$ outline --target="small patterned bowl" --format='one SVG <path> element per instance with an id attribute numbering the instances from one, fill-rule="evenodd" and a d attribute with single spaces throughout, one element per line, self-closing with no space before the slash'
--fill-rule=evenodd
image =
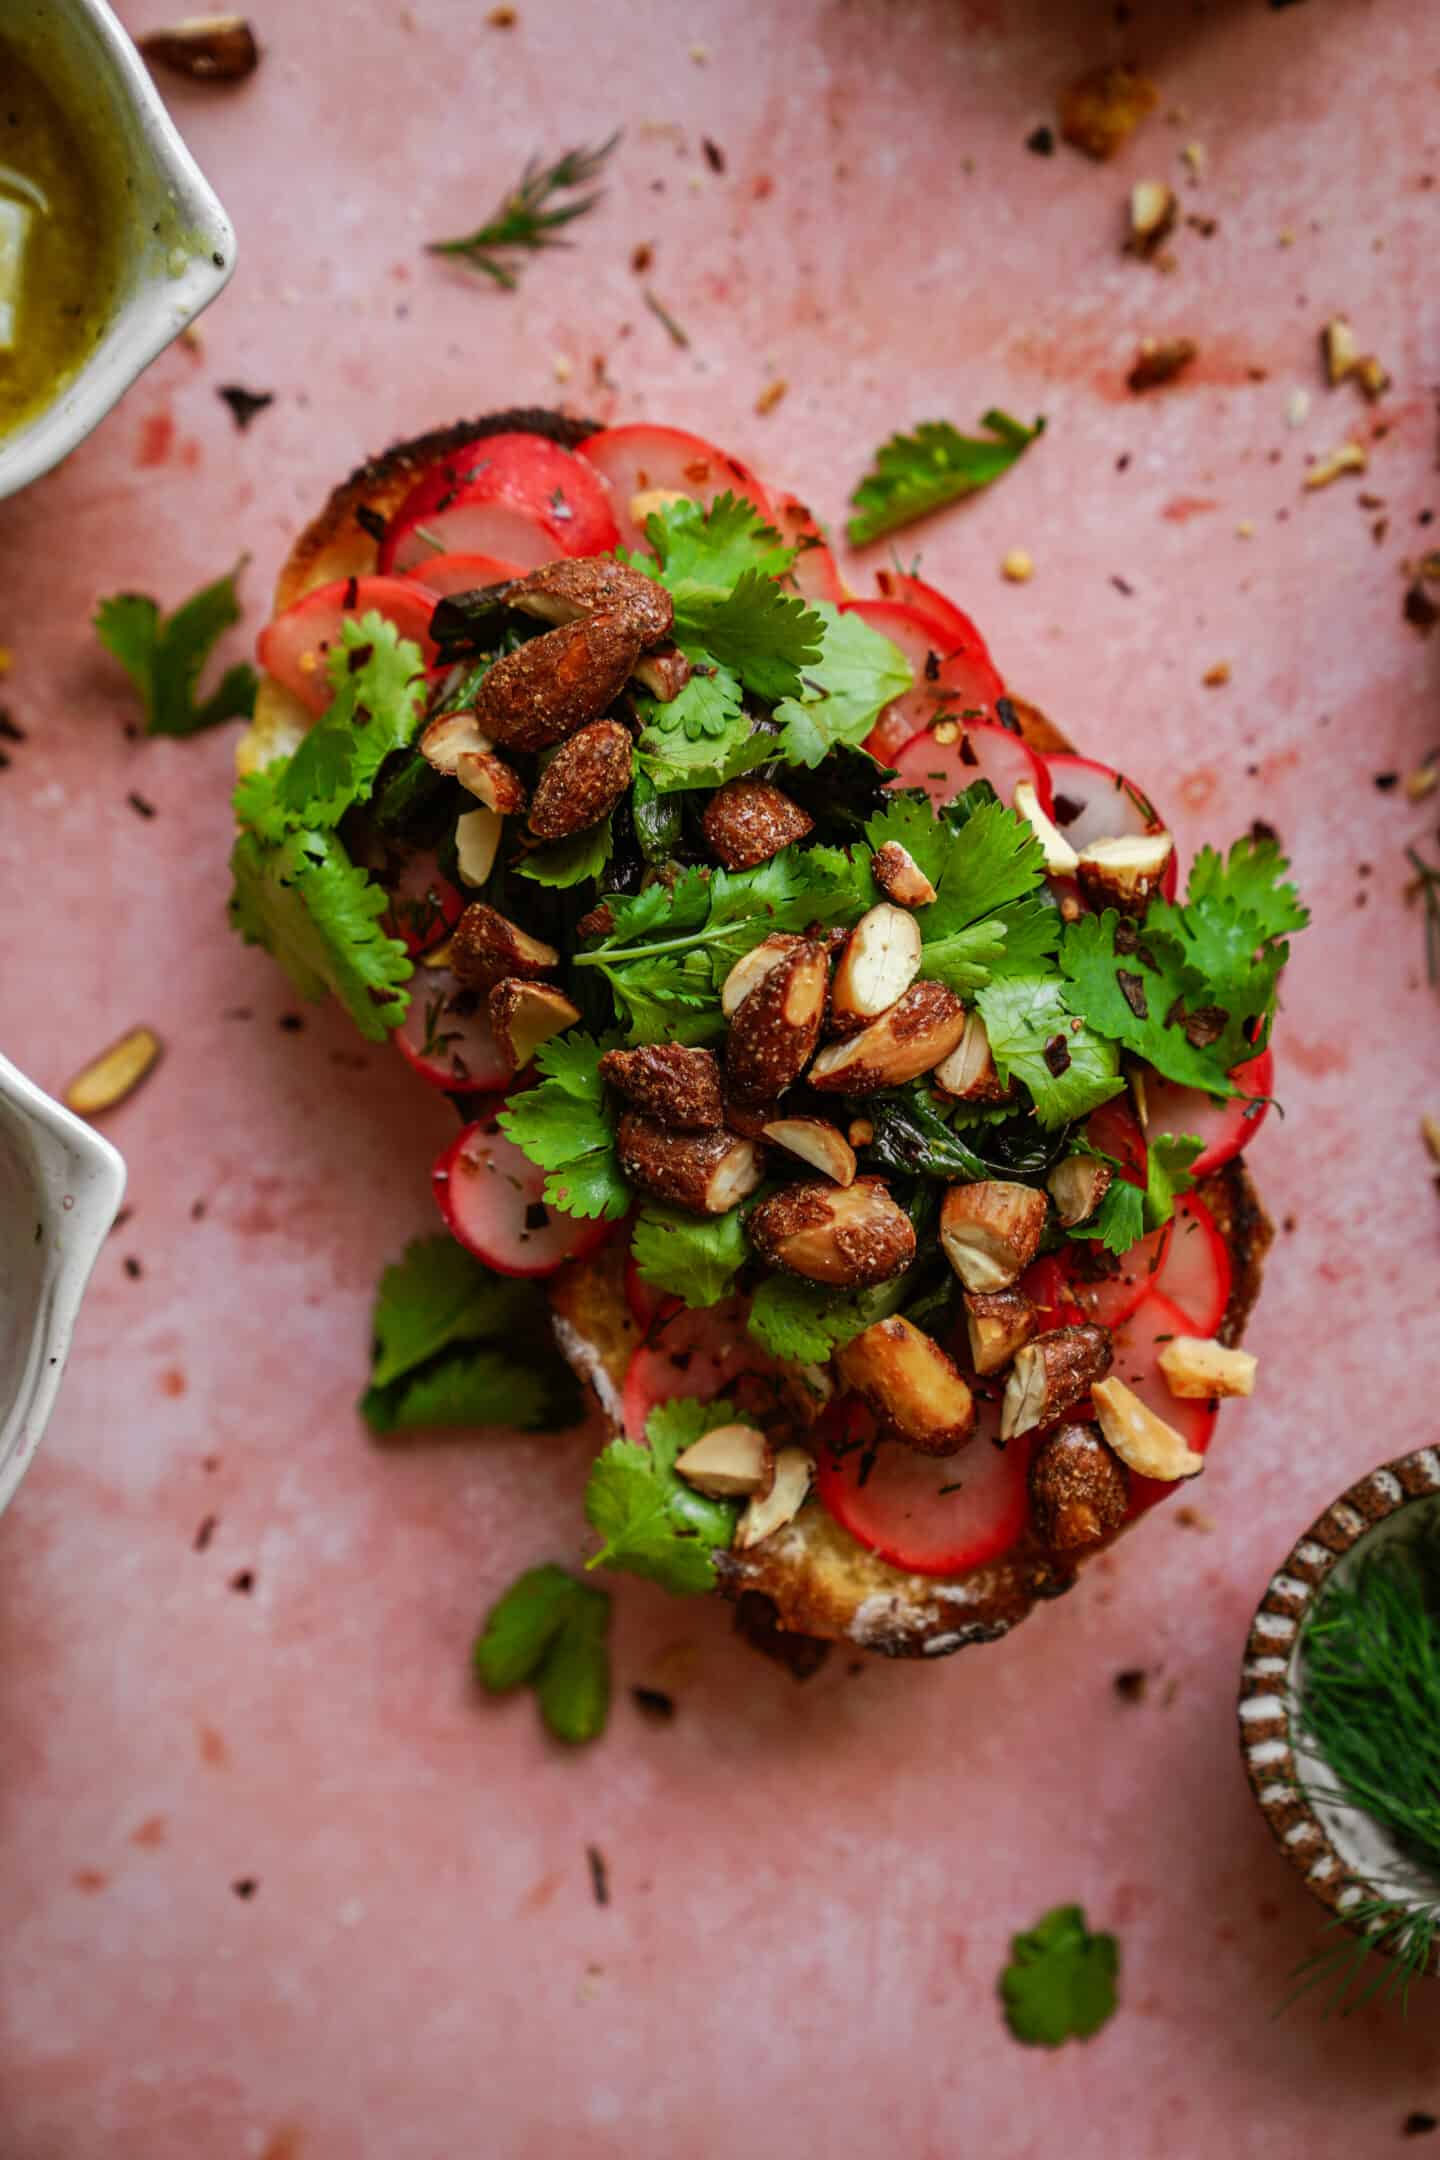
<path id="1" fill-rule="evenodd" d="M 1440 1516 L 1440 1448 L 1425 1448 L 1373 1470 L 1334 1501 L 1301 1537 L 1269 1583 L 1253 1620 L 1242 1668 L 1239 1715 L 1241 1753 L 1258 1805 L 1283 1853 L 1301 1874 L 1309 1891 L 1358 1934 L 1363 1924 L 1347 1917 L 1367 1899 L 1378 1896 L 1428 1907 L 1440 1899 L 1440 1881 L 1402 1854 L 1390 1834 L 1362 1813 L 1315 1796 L 1327 1782 L 1324 1762 L 1307 1741 L 1301 1722 L 1300 1644 L 1305 1621 L 1328 1580 L 1348 1576 L 1363 1550 L 1372 1553 L 1382 1541 L 1415 1528 L 1417 1508 Z M 1440 1975 L 1439 1935 L 1426 1970 Z"/>

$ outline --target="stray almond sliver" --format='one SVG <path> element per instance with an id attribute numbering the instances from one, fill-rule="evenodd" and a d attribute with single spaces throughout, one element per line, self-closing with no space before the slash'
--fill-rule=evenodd
<path id="1" fill-rule="evenodd" d="M 1171 1394 L 1180 1399 L 1207 1399 L 1251 1396 L 1258 1364 L 1254 1354 L 1228 1347 L 1213 1339 L 1178 1335 L 1162 1347 L 1156 1359 Z"/>
<path id="2" fill-rule="evenodd" d="M 749 1549 L 775 1533 L 791 1521 L 806 1498 L 814 1472 L 814 1460 L 805 1450 L 795 1447 L 784 1447 L 775 1456 L 773 1484 L 765 1495 L 751 1498 L 737 1524 L 734 1537 L 734 1546 L 741 1550 Z"/>
<path id="3" fill-rule="evenodd" d="M 126 1098 L 150 1071 L 162 1053 L 161 1041 L 151 1028 L 141 1025 L 128 1032 L 75 1075 L 63 1093 L 66 1106 L 81 1116 L 92 1117 L 113 1107 Z"/>
<path id="4" fill-rule="evenodd" d="M 1109 1377 L 1092 1384 L 1091 1395 L 1104 1437 L 1116 1455 L 1136 1474 L 1171 1483 L 1198 1475 L 1204 1468 L 1204 1457 L 1189 1448 L 1182 1436 L 1147 1407 L 1123 1382 Z"/>
<path id="5" fill-rule="evenodd" d="M 685 1449 L 673 1463 L 677 1473 L 698 1490 L 715 1497 L 752 1497 L 769 1492 L 774 1478 L 774 1460 L 765 1434 L 757 1428 L 739 1422 L 714 1428 Z"/>

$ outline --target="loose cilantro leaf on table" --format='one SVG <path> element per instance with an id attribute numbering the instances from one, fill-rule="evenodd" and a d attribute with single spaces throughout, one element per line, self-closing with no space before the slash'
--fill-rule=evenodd
<path id="1" fill-rule="evenodd" d="M 385 934 L 380 923 L 388 908 L 387 897 L 349 857 L 337 834 L 325 831 L 301 831 L 287 837 L 280 846 L 266 847 L 253 832 L 241 832 L 230 859 L 235 884 L 230 903 L 231 922 L 247 943 L 261 944 L 276 957 L 301 995 L 315 1000 L 332 990 L 368 1040 L 383 1041 L 404 1016 L 409 1000 L 405 987 L 414 970 L 403 944 Z"/>
<path id="2" fill-rule="evenodd" d="M 546 1565 L 522 1573 L 491 1609 L 472 1651 L 472 1667 L 481 1684 L 491 1693 L 508 1693 L 527 1683 L 534 1687 L 543 1721 L 554 1736 L 572 1745 L 598 1737 L 607 1722 L 610 1687 L 607 1641 L 610 1615 L 610 1595 L 580 1583 L 558 1566 Z"/>
<path id="3" fill-rule="evenodd" d="M 819 653 L 805 668 L 799 686 L 777 706 L 773 718 L 784 727 L 778 753 L 789 763 L 814 768 L 839 744 L 862 745 L 887 705 L 912 687 L 911 668 L 898 648 L 855 614 L 841 611 L 828 602 L 812 601 L 809 607 L 821 624 Z"/>
<path id="4" fill-rule="evenodd" d="M 632 1232 L 631 1252 L 641 1278 L 655 1288 L 681 1298 L 689 1307 L 709 1307 L 731 1294 L 737 1273 L 750 1256 L 744 1232 L 744 1209 L 737 1207 L 720 1216 L 701 1216 L 652 1201 L 641 1209 Z"/>
<path id="5" fill-rule="evenodd" d="M 1152 1138 L 1147 1145 L 1147 1182 L 1143 1188 L 1119 1177 L 1113 1178 L 1094 1219 L 1070 1229 L 1071 1238 L 1097 1240 L 1116 1256 L 1123 1256 L 1136 1242 L 1171 1219 L 1176 1198 L 1195 1184 L 1188 1170 L 1203 1150 L 1203 1142 L 1196 1137 L 1165 1134 Z"/>
<path id="6" fill-rule="evenodd" d="M 619 1038 L 612 1034 L 598 1039 L 574 1030 L 543 1043 L 534 1060 L 541 1081 L 510 1098 L 497 1122 L 533 1163 L 550 1172 L 543 1189 L 546 1203 L 567 1214 L 584 1218 L 616 1219 L 627 1211 L 632 1195 L 619 1170 L 612 1122 L 606 1111 L 599 1061 L 605 1050 L 616 1046 Z"/>
<path id="7" fill-rule="evenodd" d="M 480 1430 L 491 1427 L 543 1430 L 578 1422 L 585 1412 L 577 1391 L 552 1370 L 544 1338 L 535 1338 L 533 1347 L 543 1360 L 539 1366 L 516 1355 L 516 1343 L 464 1345 L 382 1389 L 368 1389 L 358 1406 L 372 1430 L 381 1437 L 401 1430 Z"/>
<path id="8" fill-rule="evenodd" d="M 497 1277 L 446 1233 L 411 1241 L 400 1261 L 387 1266 L 381 1277 L 372 1319 L 375 1353 L 371 1384 L 381 1388 L 460 1341 L 501 1337 L 528 1314 L 534 1287 L 514 1279 Z"/>
<path id="9" fill-rule="evenodd" d="M 241 566 L 197 593 L 166 617 L 151 596 L 124 592 L 99 601 L 93 622 L 99 640 L 128 672 L 144 703 L 147 734 L 186 738 L 230 718 L 251 716 L 259 678 L 247 662 L 232 664 L 208 699 L 197 700 L 198 678 L 221 635 L 241 619 L 236 584 Z"/>
<path id="10" fill-rule="evenodd" d="M 1065 986 L 1054 976 L 1031 975 L 994 981 L 977 992 L 975 1002 L 984 1020 L 995 1065 L 1002 1079 L 1020 1081 L 1029 1091 L 1042 1126 L 1054 1127 L 1083 1116 L 1123 1089 L 1116 1046 L 1084 1024 L 1077 1028 L 1065 997 Z"/>
<path id="11" fill-rule="evenodd" d="M 656 1581 L 672 1592 L 698 1594 L 713 1589 L 716 1579 L 712 1553 L 730 1547 L 739 1504 L 712 1499 L 689 1486 L 672 1468 L 676 1457 L 706 1432 L 735 1420 L 736 1412 L 729 1402 L 704 1402 L 681 1397 L 658 1406 L 647 1419 L 647 1446 L 620 1439 L 606 1448 L 594 1465 L 585 1496 L 585 1516 L 606 1542 L 586 1565 L 622 1568 Z"/>
<path id="12" fill-rule="evenodd" d="M 850 500 L 857 514 L 849 520 L 848 535 L 852 547 L 864 545 L 947 504 L 985 487 L 1007 471 L 1046 425 L 1042 416 L 1030 429 L 996 408 L 982 415 L 983 437 L 965 437 L 946 421 L 920 423 L 912 435 L 895 435 L 876 453 L 873 471 L 860 482 Z"/>
<path id="13" fill-rule="evenodd" d="M 1082 1907 L 1073 1905 L 1054 1908 L 1029 1930 L 1012 1938 L 1011 1960 L 1000 1976 L 999 1989 L 1009 2030 L 1024 2044 L 1057 2047 L 1070 2038 L 1089 2039 L 1106 2024 L 1116 2009 L 1120 1946 L 1113 1934 L 1089 1932 Z"/>

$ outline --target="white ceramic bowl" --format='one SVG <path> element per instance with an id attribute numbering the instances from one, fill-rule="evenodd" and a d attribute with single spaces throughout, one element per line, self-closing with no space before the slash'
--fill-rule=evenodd
<path id="1" fill-rule="evenodd" d="M 13 1496 L 45 1428 L 61 1378 L 83 1292 L 100 1249 L 120 1207 L 125 1185 L 125 1165 L 113 1146 L 44 1093 L 0 1055 L 0 1513 Z"/>
<path id="2" fill-rule="evenodd" d="M 170 119 L 137 52 L 104 0 L 2 0 L 0 28 L 53 85 L 65 106 L 97 112 L 103 132 L 116 140 L 134 191 L 121 241 L 117 289 L 109 325 L 87 362 L 55 401 L 14 434 L 0 439 L 0 499 L 13 493 L 58 463 L 92 430 L 154 358 L 219 294 L 233 271 L 236 244 L 233 228 Z"/>

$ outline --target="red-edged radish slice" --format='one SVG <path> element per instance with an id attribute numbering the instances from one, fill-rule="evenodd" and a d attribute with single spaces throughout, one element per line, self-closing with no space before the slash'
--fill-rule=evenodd
<path id="1" fill-rule="evenodd" d="M 406 570 L 438 552 L 480 552 L 532 568 L 557 557 L 600 554 L 615 546 L 618 534 L 607 490 L 591 465 L 544 436 L 515 431 L 482 439 L 429 468 L 392 516 L 378 554 L 381 571 Z"/>
<path id="2" fill-rule="evenodd" d="M 937 808 L 952 800 L 978 779 L 989 780 L 1003 804 L 1011 806 L 1017 782 L 1029 779 L 1035 786 L 1041 809 L 1048 809 L 1048 781 L 1043 760 L 1034 755 L 1017 735 L 997 724 L 963 723 L 956 741 L 941 744 L 931 733 L 915 736 L 886 761 L 896 769 L 898 777 L 891 785 L 924 787 Z M 873 754 L 881 754 L 875 749 L 877 729 L 866 742 Z"/>
<path id="3" fill-rule="evenodd" d="M 1114 1334 L 1112 1373 L 1167 1424 L 1179 1433 L 1194 1452 L 1205 1455 L 1213 1435 L 1218 1411 L 1211 1401 L 1177 1398 L 1170 1393 L 1158 1363 L 1159 1353 L 1174 1336 L 1194 1332 L 1183 1313 L 1159 1292 L 1152 1292 Z M 1130 1518 L 1188 1486 L 1189 1480 L 1162 1482 L 1131 1473 L 1130 1478 Z"/>
<path id="4" fill-rule="evenodd" d="M 976 668 L 976 691 L 987 685 L 989 703 L 1004 693 L 1003 683 L 993 663 L 985 641 L 974 622 L 943 593 L 919 579 L 887 567 L 876 571 L 876 582 L 883 599 L 909 606 L 932 625 L 939 640 L 939 649 L 947 659 L 966 659 Z"/>
<path id="5" fill-rule="evenodd" d="M 1144 1187 L 1147 1175 L 1148 1152 L 1143 1131 L 1136 1116 L 1123 1096 L 1113 1098 L 1091 1113 L 1085 1122 L 1085 1137 L 1089 1147 L 1119 1164 L 1119 1174 L 1130 1183 Z"/>
<path id="6" fill-rule="evenodd" d="M 659 1291 L 641 1276 L 632 1251 L 626 1257 L 624 1281 L 626 1301 L 632 1317 L 643 1333 L 647 1333 L 662 1314 L 683 1309 L 683 1301 Z"/>
<path id="7" fill-rule="evenodd" d="M 1142 835 L 1167 829 L 1149 797 L 1119 771 L 1096 761 L 1066 753 L 1050 753 L 1041 760 L 1048 769 L 1053 792 L 1052 817 L 1069 844 L 1079 853 L 1099 839 Z M 1178 853 L 1173 849 L 1160 880 L 1159 890 L 1165 899 L 1174 900 L 1178 885 Z"/>
<path id="8" fill-rule="evenodd" d="M 679 1309 L 670 1315 L 657 1315 L 648 1337 L 632 1354 L 622 1392 L 624 1430 L 630 1439 L 643 1442 L 648 1415 L 659 1404 L 682 1395 L 703 1401 L 728 1400 L 747 1416 L 773 1415 L 781 1401 L 777 1364 L 745 1330 L 746 1302 L 733 1298 L 709 1309 Z"/>
<path id="9" fill-rule="evenodd" d="M 323 714 L 334 697 L 325 665 L 330 648 L 339 640 L 341 622 L 346 616 L 359 617 L 373 610 L 395 625 L 400 634 L 420 645 L 427 670 L 435 663 L 435 649 L 428 633 L 437 595 L 419 581 L 379 576 L 338 580 L 315 589 L 267 624 L 256 642 L 261 665 L 315 714 Z"/>
<path id="10" fill-rule="evenodd" d="M 1152 1130 L 1199 1137 L 1205 1144 L 1190 1173 L 1198 1179 L 1223 1166 L 1248 1147 L 1267 1115 L 1274 1089 L 1274 1060 L 1269 1046 L 1256 1057 L 1231 1069 L 1229 1078 L 1247 1093 L 1239 1097 L 1218 1099 L 1147 1071 L 1145 1081 L 1148 1116 Z"/>
<path id="11" fill-rule="evenodd" d="M 612 1227 L 605 1221 L 582 1221 L 551 1208 L 542 1197 L 547 1173 L 532 1163 L 499 1128 L 496 1111 L 466 1127 L 436 1162 L 431 1178 L 441 1214 L 459 1243 L 498 1274 L 532 1277 L 550 1275 L 567 1260 L 584 1257 L 602 1245 Z"/>
<path id="12" fill-rule="evenodd" d="M 633 549 L 647 548 L 644 497 L 655 493 L 684 496 L 708 508 L 715 498 L 727 492 L 749 499 L 765 518 L 774 517 L 769 495 L 748 467 L 708 441 L 683 431 L 643 423 L 598 432 L 581 443 L 576 454 L 590 463 L 608 485 L 621 543 Z M 642 498 L 637 515 L 636 500 Z"/>
<path id="13" fill-rule="evenodd" d="M 1230 1298 L 1232 1271 L 1229 1251 L 1210 1211 L 1193 1192 L 1177 1198 L 1170 1240 L 1155 1275 L 1153 1288 L 1182 1311 L 1190 1333 L 1209 1338 L 1219 1327 Z"/>
<path id="14" fill-rule="evenodd" d="M 1003 695 L 1003 684 L 982 654 L 979 659 L 964 648 L 951 651 L 947 634 L 917 609 L 891 600 L 848 600 L 843 606 L 897 646 L 910 665 L 913 687 L 887 707 L 865 747 L 890 762 L 904 743 L 929 728 L 938 717 L 991 719 L 997 699 Z"/>
<path id="15" fill-rule="evenodd" d="M 387 934 L 401 940 L 412 958 L 433 948 L 453 929 L 466 903 L 459 890 L 439 873 L 433 855 L 423 854 L 410 857 L 399 874 L 386 880 L 391 904 L 382 922 Z"/>
<path id="16" fill-rule="evenodd" d="M 479 589 L 523 575 L 519 565 L 513 561 L 485 554 L 456 552 L 442 555 L 432 555 L 404 572 L 405 578 L 423 581 L 428 590 L 440 597 Z"/>
<path id="17" fill-rule="evenodd" d="M 938 1577 L 977 1567 L 1007 1551 L 1022 1536 L 1028 1517 L 1027 1473 L 1032 1445 L 1031 1435 L 997 1448 L 1000 1389 L 977 1398 L 977 1434 L 956 1456 L 926 1457 L 891 1441 L 872 1448 L 876 1422 L 851 1396 L 828 1406 L 816 1426 L 817 1496 L 830 1515 L 863 1546 L 900 1569 Z"/>
<path id="18" fill-rule="evenodd" d="M 807 506 L 791 494 L 776 497 L 774 505 L 775 521 L 786 543 L 799 549 L 789 575 L 796 589 L 806 598 L 843 604 L 848 596 L 836 562 L 819 526 Z"/>
<path id="19" fill-rule="evenodd" d="M 411 979 L 409 1008 L 392 1038 L 406 1061 L 432 1085 L 451 1092 L 486 1091 L 508 1087 L 514 1071 L 491 1031 L 484 994 L 465 988 L 448 968 L 429 968 L 421 964 Z"/>

